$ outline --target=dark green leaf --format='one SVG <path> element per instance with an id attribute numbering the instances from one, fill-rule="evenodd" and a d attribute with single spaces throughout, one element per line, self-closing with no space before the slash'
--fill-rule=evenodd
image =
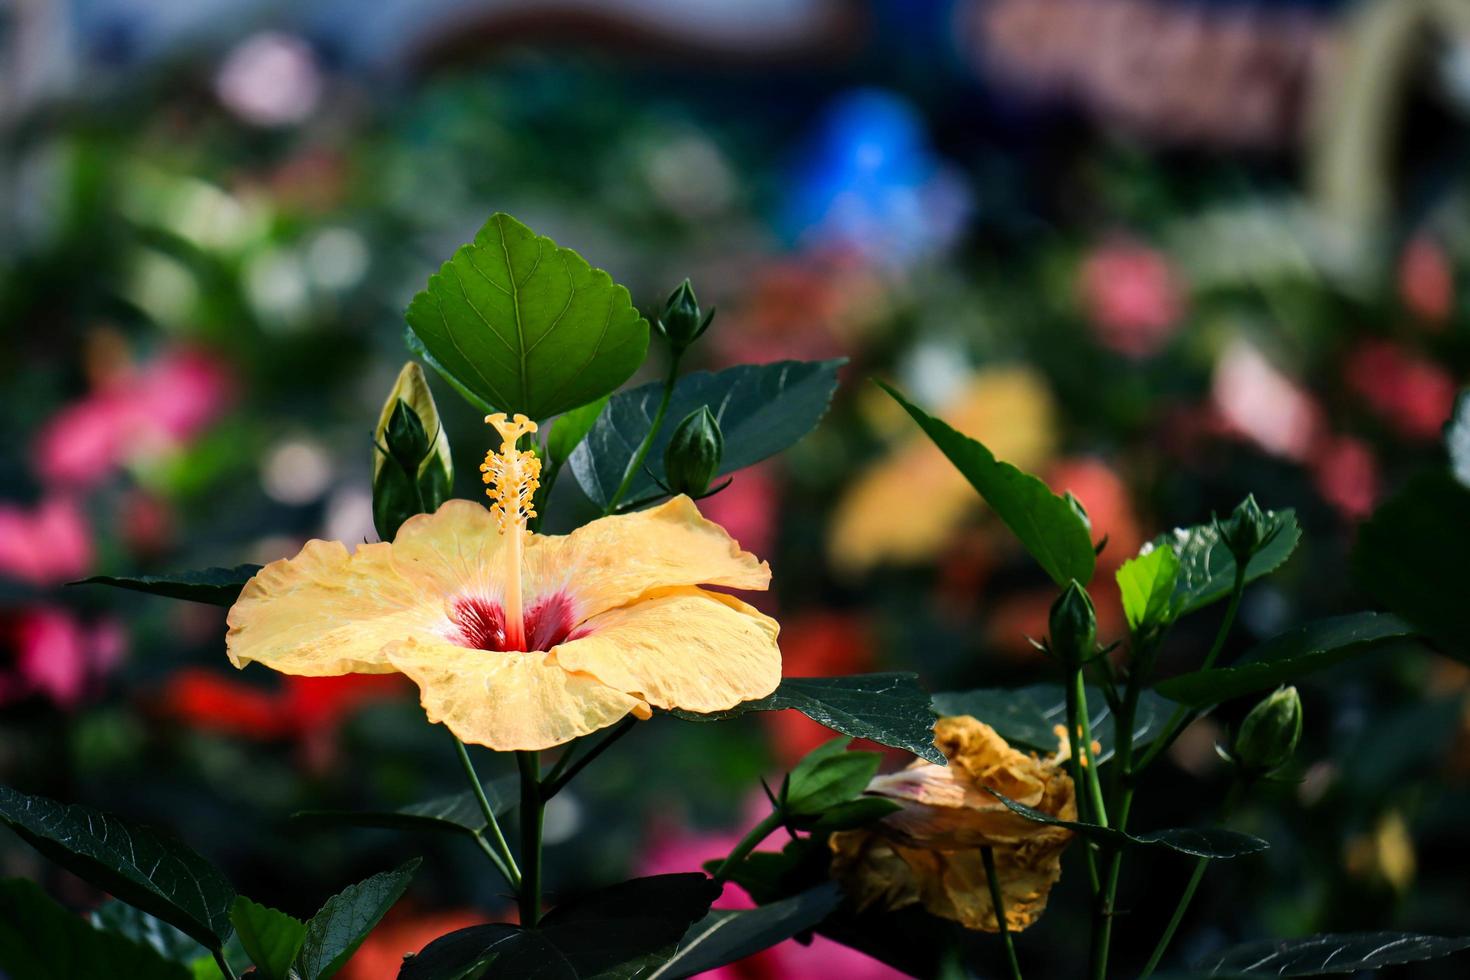
<path id="1" fill-rule="evenodd" d="M 1313 622 L 1278 635 L 1250 651 L 1239 665 L 1192 672 L 1162 682 L 1156 689 L 1161 695 L 1193 707 L 1205 707 L 1291 682 L 1299 677 L 1377 648 L 1385 641 L 1403 639 L 1416 633 L 1414 627 L 1392 615 L 1369 612 L 1347 615 Z"/>
<path id="2" fill-rule="evenodd" d="M 211 949 L 218 949 L 232 932 L 228 914 L 235 890 L 214 866 L 169 834 L 79 805 L 67 805 L 0 786 L 0 819 L 50 859 L 107 892 L 176 927 Z"/>
<path id="3" fill-rule="evenodd" d="M 949 460 L 962 473 L 1059 587 L 1074 579 L 1084 586 L 1092 579 L 1096 556 L 1087 524 L 1066 499 L 1052 492 L 1042 480 L 994 457 L 985 446 L 918 408 L 893 388 L 878 382 L 911 416 Z"/>
<path id="4" fill-rule="evenodd" d="M 407 321 L 437 363 L 480 399 L 507 413 L 523 413 L 537 420 L 581 406 L 616 389 L 644 362 L 650 329 L 632 303 L 627 290 L 573 251 L 535 233 L 507 214 L 493 214 L 470 244 L 461 247 L 429 280 L 427 288 L 415 296 L 406 313 Z"/>
<path id="5" fill-rule="evenodd" d="M 381 919 L 406 890 L 420 860 L 415 858 L 392 872 L 380 873 L 351 886 L 329 899 L 307 924 L 296 967 L 303 980 L 325 980 L 338 972 Z"/>
<path id="6" fill-rule="evenodd" d="M 909 673 L 877 673 L 842 677 L 814 678 L 785 678 L 775 693 L 764 698 L 743 703 L 728 711 L 700 714 L 677 710 L 671 713 L 686 720 L 709 721 L 728 719 L 753 711 L 794 709 L 835 731 L 911 752 L 932 762 L 944 764 L 944 757 L 933 745 L 934 714 L 929 696 L 918 684 L 917 675 Z"/>
<path id="7" fill-rule="evenodd" d="M 486 822 L 478 802 L 469 790 L 406 806 L 393 811 L 310 810 L 294 813 L 290 819 L 303 824 L 429 831 L 447 831 L 473 834 L 485 830 Z M 498 816 L 515 808 L 519 798 L 518 778 L 511 776 L 485 782 L 484 787 L 488 800 Z"/>
<path id="8" fill-rule="evenodd" d="M 1173 598 L 1180 569 L 1178 557 L 1172 548 L 1153 547 L 1125 562 L 1114 575 L 1120 589 L 1125 616 L 1130 628 L 1136 632 L 1144 628 L 1164 625 L 1173 619 Z"/>
<path id="9" fill-rule="evenodd" d="M 149 945 L 166 959 L 183 964 L 188 964 L 202 957 L 210 957 L 209 952 L 199 943 L 180 930 L 124 902 L 112 899 L 101 904 L 90 916 L 91 923 L 97 928 L 117 933 L 131 940 Z"/>
<path id="10" fill-rule="evenodd" d="M 786 361 L 764 365 L 744 365 L 716 372 L 693 372 L 678 379 L 661 430 L 643 464 L 654 473 L 636 472 L 622 502 L 631 502 L 658 492 L 654 478 L 666 482 L 662 462 L 677 421 L 704 406 L 709 406 L 723 435 L 724 445 L 717 476 L 733 473 L 790 447 L 814 427 L 825 413 L 837 384 L 837 371 L 843 360 L 815 362 Z M 586 437 L 570 456 L 573 472 L 584 493 L 597 505 L 606 507 L 651 426 L 662 392 L 662 383 L 654 383 L 614 395 Z"/>
<path id="11" fill-rule="evenodd" d="M 1470 491 L 1447 471 L 1439 470 L 1418 476 L 1359 527 L 1352 559 L 1353 579 L 1358 586 L 1391 611 L 1414 624 L 1435 640 L 1444 651 L 1463 660 L 1470 660 L 1470 604 L 1463 598 L 1470 593 L 1470 567 L 1464 559 L 1470 552 Z"/>
<path id="12" fill-rule="evenodd" d="M 289 973 L 306 936 L 306 925 L 290 915 L 254 902 L 243 896 L 237 896 L 231 909 L 230 918 L 236 929 L 236 933 L 262 980 L 290 980 Z"/>
<path id="13" fill-rule="evenodd" d="M 1344 974 L 1442 957 L 1470 948 L 1470 937 L 1446 937 L 1396 932 L 1366 932 L 1362 933 L 1322 934 L 1296 939 L 1258 941 L 1235 946 L 1211 957 L 1198 966 L 1212 976 L 1257 976 L 1294 977 Z"/>
<path id="14" fill-rule="evenodd" d="M 155 576 L 95 576 L 72 583 L 73 585 L 96 584 L 105 585 L 179 599 L 221 606 L 233 605 L 247 581 L 260 570 L 261 565 L 244 564 L 229 568 L 214 568 Z"/>
<path id="15" fill-rule="evenodd" d="M 1264 851 L 1270 846 L 1266 841 L 1244 834 L 1216 828 L 1178 828 L 1134 834 L 1092 824 L 1061 820 L 1013 800 L 993 790 L 987 790 L 1013 812 L 1035 822 L 1067 828 L 1083 836 L 1116 848 L 1136 848 L 1147 847 L 1162 848 L 1190 855 L 1215 859 L 1230 859 Z"/>
<path id="16" fill-rule="evenodd" d="M 963 692 L 946 692 L 933 695 L 934 708 L 942 716 L 969 715 L 989 725 L 1010 744 L 1044 753 L 1056 753 L 1066 728 L 1066 697 L 1064 688 L 1058 684 L 1038 684 L 1020 688 L 986 688 Z M 1140 698 L 1134 718 L 1134 746 L 1141 746 L 1153 741 L 1175 706 L 1151 691 L 1145 691 Z M 1092 737 L 1101 747 L 1096 757 L 1100 763 L 1108 761 L 1114 753 L 1114 719 L 1101 689 L 1088 687 L 1087 704 Z"/>
<path id="17" fill-rule="evenodd" d="M 832 739 L 803 757 L 790 773 L 786 804 L 787 812 L 797 816 L 816 816 L 833 807 L 855 799 L 863 793 L 881 763 L 879 753 L 846 751 L 851 738 Z"/>
<path id="18" fill-rule="evenodd" d="M 556 418 L 551 427 L 547 440 L 547 452 L 554 465 L 564 464 L 586 437 L 606 407 L 610 396 L 605 396 L 590 403 L 568 411 Z"/>
<path id="19" fill-rule="evenodd" d="M 12 980 L 77 980 L 90 977 L 109 980 L 189 980 L 190 973 L 183 965 L 164 958 L 155 948 L 111 931 L 101 930 L 56 903 L 37 885 L 24 879 L 0 880 L 0 975 Z"/>
<path id="20" fill-rule="evenodd" d="M 720 886 L 701 873 L 658 875 L 625 882 L 557 906 L 533 930 L 495 923 L 472 927 L 439 937 L 402 965 L 399 980 L 454 980 L 491 961 L 485 978 L 535 978 L 539 980 L 583 980 L 595 977 L 632 977 L 626 966 L 646 964 L 649 956 L 679 941 L 693 923 L 705 916 L 712 901 L 720 895 Z"/>
<path id="21" fill-rule="evenodd" d="M 788 898 L 746 911 L 716 910 L 692 926 L 680 941 L 672 956 L 646 976 L 648 980 L 683 980 L 737 961 L 814 928 L 841 904 L 842 894 L 834 883 L 827 883 Z"/>
<path id="22" fill-rule="evenodd" d="M 1178 528 L 1155 539 L 1154 547 L 1171 546 L 1180 559 L 1180 570 L 1172 606 L 1176 619 L 1228 596 L 1233 586 L 1235 571 L 1235 559 L 1212 523 L 1188 528 Z M 1278 512 L 1267 511 L 1269 541 L 1249 561 L 1245 579 L 1248 584 L 1275 570 L 1291 556 L 1301 536 L 1293 511 L 1288 509 Z"/>
<path id="23" fill-rule="evenodd" d="M 438 361 L 411 328 L 405 328 L 405 344 L 409 351 L 427 364 L 464 399 L 479 412 L 490 414 L 500 410 L 479 396 L 458 379 L 442 364 Z"/>

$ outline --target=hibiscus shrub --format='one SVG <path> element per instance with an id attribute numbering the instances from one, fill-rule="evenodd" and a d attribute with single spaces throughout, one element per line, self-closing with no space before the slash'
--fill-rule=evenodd
<path id="1" fill-rule="evenodd" d="M 838 362 L 787 362 L 681 375 L 681 358 L 712 326 L 686 281 L 650 325 L 607 273 L 500 213 L 436 273 L 407 309 L 409 348 L 495 430 L 480 472 L 490 504 L 455 498 L 450 440 L 420 364 L 406 364 L 384 405 L 371 443 L 374 522 L 382 541 L 357 545 L 312 540 L 293 559 L 176 575 L 91 581 L 228 608 L 227 655 L 238 669 L 254 662 L 294 677 L 402 673 L 418 687 L 427 723 L 445 726 L 467 789 L 390 813 L 300 814 L 315 824 L 440 830 L 471 839 L 517 903 L 520 921 L 465 925 L 408 952 L 397 975 L 408 980 L 484 977 L 691 977 L 793 938 L 821 934 L 917 976 L 1024 971 L 1013 937 L 1042 917 L 1066 860 L 1091 902 L 1090 976 L 1109 977 L 1112 932 L 1126 927 L 1156 937 L 1144 978 L 1175 956 L 1170 941 L 1213 862 L 1253 859 L 1269 841 L 1225 827 L 1241 799 L 1269 782 L 1295 779 L 1304 705 L 1292 682 L 1302 675 L 1411 642 L 1464 658 L 1466 573 L 1444 544 L 1470 526 L 1470 491 L 1445 467 L 1412 483 L 1364 526 L 1353 563 L 1357 585 L 1385 608 L 1295 626 L 1227 665 L 1222 657 L 1246 589 L 1290 560 L 1301 534 L 1291 510 L 1267 511 L 1248 496 L 1228 517 L 1160 534 L 1115 572 L 1126 636 L 1104 645 L 1089 591 L 1101 549 L 1082 506 L 884 386 L 1057 586 L 1046 637 L 1032 641 L 1055 665 L 1054 683 L 929 694 L 910 673 L 783 679 L 776 620 L 729 593 L 765 590 L 772 570 L 700 513 L 696 501 L 728 487 L 730 474 L 788 448 L 820 421 L 837 383 Z M 0 948 L 8 976 L 328 978 L 339 970 L 408 887 L 417 860 L 349 885 L 305 921 L 247 899 L 209 862 L 173 835 L 91 809 L 0 788 L 0 819 L 44 855 L 115 897 L 89 923 L 24 881 L 0 884 Z M 660 713 L 683 722 L 716 722 L 754 711 L 796 711 L 840 734 L 803 757 L 778 786 L 763 785 L 770 808 L 726 854 L 699 871 L 637 878 L 545 906 L 541 840 L 547 803 L 634 727 Z M 1216 827 L 1134 828 L 1128 818 L 1153 766 L 1194 720 L 1229 701 L 1257 702 L 1218 749 L 1232 775 Z M 1347 972 L 1453 954 L 1470 938 L 1359 932 L 1259 942 L 1223 951 L 1198 969 L 1212 977 Z M 1167 921 L 1121 920 L 1119 885 L 1138 851 L 1153 851 L 1193 867 Z M 1185 674 L 1157 670 L 1178 621 L 1220 603 L 1224 609 L 1212 643 Z M 559 481 L 569 472 L 597 513 L 562 535 L 543 530 Z M 644 363 L 654 329 L 668 349 L 663 381 L 618 391 Z M 482 782 L 467 745 L 513 757 L 516 776 Z M 746 891 L 754 908 L 710 910 L 727 882 Z M 924 485 L 913 485 L 892 510 L 924 506 Z M 856 738 L 913 760 L 893 768 Z M 780 831 L 788 838 L 779 851 L 756 849 Z M 1462 455 L 1468 442 L 1458 427 L 1449 442 Z"/>

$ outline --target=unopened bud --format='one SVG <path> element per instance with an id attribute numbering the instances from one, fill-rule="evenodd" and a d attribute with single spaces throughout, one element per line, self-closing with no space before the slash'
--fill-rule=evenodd
<path id="1" fill-rule="evenodd" d="M 1243 565 L 1269 541 L 1271 534 L 1271 521 L 1255 500 L 1253 495 L 1248 495 L 1234 510 L 1228 519 L 1216 522 L 1222 539 L 1238 562 Z"/>
<path id="2" fill-rule="evenodd" d="M 706 405 L 684 417 L 677 427 L 665 452 L 664 463 L 668 488 L 677 493 L 685 493 L 696 498 L 703 495 L 718 472 L 723 453 L 723 436 L 717 421 Z"/>
<path id="3" fill-rule="evenodd" d="M 1232 745 L 1231 758 L 1248 773 L 1262 775 L 1268 774 L 1282 767 L 1292 758 L 1302 733 L 1303 722 L 1301 701 L 1297 689 L 1293 686 L 1279 688 L 1256 705 L 1243 720 Z"/>
<path id="4" fill-rule="evenodd" d="M 382 540 L 391 540 L 404 520 L 417 513 L 434 511 L 450 495 L 453 469 L 448 441 L 421 367 L 414 361 L 404 366 L 384 404 L 374 435 L 373 464 L 373 508 L 375 525 Z"/>
<path id="5" fill-rule="evenodd" d="M 712 307 L 707 313 L 702 313 L 690 282 L 687 278 L 669 297 L 656 321 L 657 328 L 677 352 L 681 352 L 694 343 L 709 327 L 715 312 Z"/>
<path id="6" fill-rule="evenodd" d="M 1064 664 L 1076 665 L 1091 657 L 1096 650 L 1096 624 L 1095 611 L 1089 595 L 1074 579 L 1052 604 L 1049 617 L 1050 649 Z"/>

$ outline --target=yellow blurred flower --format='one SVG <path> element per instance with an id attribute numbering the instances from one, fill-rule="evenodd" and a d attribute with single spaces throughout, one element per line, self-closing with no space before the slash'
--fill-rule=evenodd
<path id="1" fill-rule="evenodd" d="M 954 532 L 982 507 L 979 495 L 930 440 L 909 424 L 906 441 L 860 476 L 839 502 L 828 536 L 829 554 L 836 569 L 855 575 L 885 562 L 912 564 L 932 559 L 952 539 Z M 1049 458 L 1054 444 L 1054 405 L 1044 382 L 1034 371 L 1021 368 L 994 368 L 978 371 L 955 398 L 939 410 L 938 416 L 961 432 L 982 442 L 998 457 L 1026 470 L 1035 470 Z"/>
<path id="2" fill-rule="evenodd" d="M 390 543 L 363 544 L 350 554 L 340 542 L 310 540 L 296 557 L 270 563 L 248 582 L 228 617 L 227 653 L 237 668 L 254 660 L 283 673 L 306 675 L 403 672 L 417 684 L 430 722 L 444 722 L 460 739 L 503 751 L 548 748 L 612 724 L 629 714 L 647 719 L 653 706 L 711 713 L 771 693 L 781 678 L 776 622 L 731 596 L 701 588 L 766 589 L 770 570 L 680 496 L 648 511 L 599 519 L 563 537 L 527 531 L 540 465 L 534 454 L 516 449 L 517 440 L 536 426 L 524 417 L 487 416 L 504 441 L 482 467 L 492 507 L 450 499 L 435 514 L 411 517 Z"/>
<path id="3" fill-rule="evenodd" d="M 1413 839 L 1403 815 L 1398 810 L 1392 810 L 1383 815 L 1371 831 L 1352 838 L 1346 844 L 1344 863 L 1347 870 L 1352 876 L 1388 886 L 1395 892 L 1405 894 L 1414 880 L 1417 864 Z"/>
<path id="4" fill-rule="evenodd" d="M 986 790 L 990 789 L 1062 820 L 1076 820 L 1074 786 L 1056 758 L 1040 759 L 1013 749 L 993 729 L 970 716 L 944 717 L 935 725 L 935 743 L 949 761 L 948 767 L 920 761 L 899 772 L 874 778 L 866 792 L 898 801 L 903 807 L 872 827 L 832 834 L 832 871 L 861 908 L 877 906 L 893 910 L 918 903 L 934 915 L 957 921 L 970 930 L 999 931 L 980 848 L 992 848 L 1009 930 L 1024 930 L 1043 914 L 1051 887 L 1060 877 L 1060 856 L 1073 834 L 1064 828 L 1029 821 L 1010 810 Z"/>

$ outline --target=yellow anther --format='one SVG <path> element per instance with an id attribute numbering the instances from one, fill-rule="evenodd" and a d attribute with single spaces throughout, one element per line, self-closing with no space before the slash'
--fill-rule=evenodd
<path id="1" fill-rule="evenodd" d="M 522 436 L 537 431 L 537 424 L 521 413 L 508 420 L 505 412 L 485 416 L 485 422 L 493 426 L 501 436 L 502 444 L 499 450 L 490 450 L 480 468 L 487 495 L 492 501 L 490 508 L 502 534 L 514 529 L 523 529 L 528 521 L 536 516 L 533 504 L 535 492 L 539 487 L 541 462 L 534 452 L 516 449 L 516 444 Z"/>

